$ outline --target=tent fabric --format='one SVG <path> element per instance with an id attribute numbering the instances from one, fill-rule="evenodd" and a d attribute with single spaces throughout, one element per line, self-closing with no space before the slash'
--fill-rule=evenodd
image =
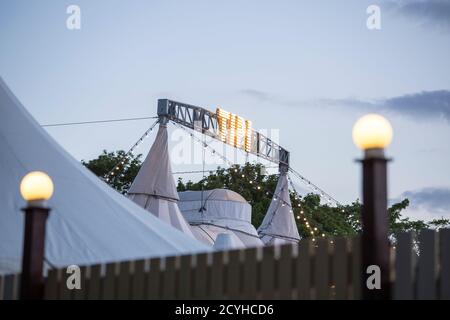
<path id="1" fill-rule="evenodd" d="M 225 189 L 212 189 L 214 190 L 196 191 L 187 191 L 179 193 L 180 200 L 178 204 L 183 215 L 192 227 L 197 227 L 201 226 L 201 231 L 208 234 L 207 239 L 214 241 L 219 233 L 229 233 L 235 236 L 238 243 L 242 243 L 245 247 L 261 246 L 263 245 L 254 227 L 251 223 L 251 207 L 242 196 L 233 191 Z"/>
<path id="2" fill-rule="evenodd" d="M 234 249 L 238 246 L 237 245 L 234 239 L 231 234 L 223 233 L 221 233 L 217 235 L 216 240 L 214 244 L 214 250 L 220 251 L 223 250 L 227 250 Z"/>
<path id="3" fill-rule="evenodd" d="M 23 242 L 24 218 L 20 209 L 26 205 L 19 192 L 19 185 L 22 178 L 28 172 L 37 170 L 47 172 L 54 182 L 55 190 L 53 197 L 49 201 L 49 205 L 52 209 L 47 224 L 45 252 L 46 259 L 54 266 L 61 267 L 73 264 L 81 265 L 209 251 L 209 247 L 164 223 L 110 187 L 98 178 L 71 156 L 48 135 L 26 110 L 0 77 L 0 273 L 20 272 Z"/>
<path id="4" fill-rule="evenodd" d="M 213 247 L 216 243 L 217 238 L 222 234 L 227 234 L 231 239 L 230 247 L 227 249 L 242 249 L 248 246 L 238 237 L 234 231 L 224 229 L 224 228 L 212 225 L 206 225 L 200 224 L 198 225 L 192 225 L 191 228 L 196 238 L 202 242 Z"/>
<path id="5" fill-rule="evenodd" d="M 152 213 L 160 219 L 192 237 L 195 237 L 192 232 L 191 228 L 182 215 L 180 211 L 176 202 L 169 200 L 146 195 L 144 194 L 130 194 L 129 198 L 140 206 L 144 208 L 148 211 Z"/>
<path id="6" fill-rule="evenodd" d="M 174 200 L 179 200 L 174 178 L 173 178 L 169 154 L 168 143 L 168 134 L 166 125 L 160 124 L 156 138 L 141 168 L 128 191 L 128 194 L 142 194 L 150 196 L 159 197 Z"/>
<path id="7" fill-rule="evenodd" d="M 272 198 L 272 201 L 260 227 L 258 229 L 258 233 L 265 244 L 268 245 L 284 243 L 297 243 L 300 239 L 294 216 L 290 199 L 287 175 L 284 173 L 280 175 L 277 183 L 276 190 Z"/>
<path id="8" fill-rule="evenodd" d="M 128 192 L 128 197 L 133 201 L 159 218 L 169 224 L 193 238 L 195 238 L 189 225 L 181 213 L 178 207 L 177 202 L 179 198 L 172 173 L 168 145 L 168 134 L 166 125 L 160 124 L 158 132 L 154 142 L 142 166 L 132 184 Z"/>

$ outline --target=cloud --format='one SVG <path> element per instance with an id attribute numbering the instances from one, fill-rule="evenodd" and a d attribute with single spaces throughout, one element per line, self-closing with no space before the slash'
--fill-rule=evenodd
<path id="1" fill-rule="evenodd" d="M 251 89 L 240 90 L 239 93 L 244 95 L 259 102 L 270 103 L 280 106 L 291 107 L 300 107 L 304 106 L 321 107 L 349 107 L 361 109 L 371 112 L 390 111 L 409 116 L 416 119 L 433 118 L 438 118 L 443 119 L 450 123 L 450 91 L 446 90 L 424 91 L 416 93 L 397 96 L 383 99 L 367 100 L 353 98 L 341 99 L 320 99 L 312 101 L 300 100 L 289 100 L 275 96 L 267 92 Z"/>
<path id="2" fill-rule="evenodd" d="M 408 18 L 411 18 L 425 26 L 439 29 L 445 31 L 450 31 L 450 0 L 404 0 L 402 1 L 387 1 L 384 3 L 388 9 L 392 9 L 396 12 Z"/>
<path id="3" fill-rule="evenodd" d="M 410 209 L 417 211 L 427 212 L 431 216 L 450 216 L 450 188 L 443 188 L 433 187 L 431 188 L 425 188 L 417 190 L 407 191 L 402 194 L 397 201 L 406 198 L 410 199 Z"/>
<path id="4" fill-rule="evenodd" d="M 277 106 L 294 107 L 306 106 L 308 102 L 303 100 L 292 100 L 282 97 L 274 95 L 268 92 L 252 89 L 243 89 L 238 91 L 238 94 L 242 95 L 262 103 L 269 103 Z M 308 104 L 311 105 L 311 103 Z M 316 102 L 311 102 L 314 103 Z"/>
<path id="5" fill-rule="evenodd" d="M 323 103 L 330 106 L 343 106 L 364 109 L 373 112 L 393 112 L 411 117 L 415 119 L 433 118 L 438 119 L 443 119 L 449 123 L 450 123 L 450 91 L 446 90 L 440 90 L 436 91 L 425 91 L 393 97 L 385 99 L 370 100 L 348 99 L 322 100 Z"/>
<path id="6" fill-rule="evenodd" d="M 371 112 L 378 112 L 382 111 L 387 112 L 391 111 L 402 115 L 406 115 L 416 119 L 432 118 L 443 119 L 449 123 L 450 123 L 450 91 L 446 90 L 440 90 L 436 91 L 426 91 L 398 96 L 385 99 L 370 100 L 352 99 L 335 99 L 321 100 L 325 105 L 332 106 L 344 106 L 365 109 Z"/>
<path id="7" fill-rule="evenodd" d="M 239 91 L 240 94 L 247 96 L 251 98 L 265 102 L 272 100 L 272 97 L 267 93 L 262 91 L 251 89 L 244 89 Z"/>
<path id="8" fill-rule="evenodd" d="M 418 93 L 400 96 L 384 100 L 382 104 L 383 108 L 415 117 L 436 117 L 443 118 L 450 122 L 450 91 L 444 90 L 438 91 L 426 91 Z"/>

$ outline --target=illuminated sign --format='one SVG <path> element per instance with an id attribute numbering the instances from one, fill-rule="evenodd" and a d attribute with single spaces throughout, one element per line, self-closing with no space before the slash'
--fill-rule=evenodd
<path id="1" fill-rule="evenodd" d="M 233 146 L 237 148 L 245 150 L 247 152 L 251 152 L 252 148 L 252 122 L 232 113 L 231 113 L 220 108 L 217 108 L 216 112 L 218 125 L 218 130 L 219 139 L 223 142 Z"/>

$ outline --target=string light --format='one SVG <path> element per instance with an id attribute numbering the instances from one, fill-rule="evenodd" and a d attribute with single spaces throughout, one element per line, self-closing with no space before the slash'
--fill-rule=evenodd
<path id="1" fill-rule="evenodd" d="M 118 162 L 105 176 L 105 181 L 108 182 L 112 181 L 114 177 L 121 176 L 120 172 L 119 171 L 122 166 L 122 170 L 126 170 L 126 164 L 130 161 L 129 157 L 133 157 L 132 153 L 133 153 L 136 148 L 143 142 L 144 138 L 148 136 L 150 132 L 152 132 L 154 128 L 159 121 L 160 120 L 156 120 L 149 129 L 147 129 L 137 142 L 133 144 L 133 145 Z M 117 175 L 115 172 L 113 171 L 117 171 Z"/>
<path id="2" fill-rule="evenodd" d="M 321 189 L 292 168 L 293 167 L 289 167 L 289 171 L 301 181 L 316 192 L 319 192 L 319 196 L 330 204 L 334 202 L 335 206 L 342 206 L 339 202 L 332 197 L 323 190 Z"/>
<path id="3" fill-rule="evenodd" d="M 190 133 L 191 137 L 196 141 L 201 144 L 206 148 L 204 149 L 210 148 L 211 152 L 215 153 L 227 163 L 232 167 L 236 165 L 235 164 L 206 143 L 198 138 L 194 136 Z M 273 194 L 267 190 L 265 193 L 267 196 L 272 195 L 273 201 L 277 202 L 277 201 L 281 202 L 281 207 L 291 206 L 290 213 L 295 213 L 292 209 L 292 205 L 283 200 L 283 199 L 278 197 L 277 194 Z M 304 220 L 306 228 L 308 229 L 310 233 L 314 236 L 315 232 L 319 232 L 317 227 L 314 229 L 312 229 L 310 224 L 306 218 L 303 211 L 301 209 L 300 214 L 304 216 Z M 256 190 L 261 190 L 261 187 L 256 182 L 248 178 L 248 183 L 255 186 Z M 295 189 L 290 178 L 288 177 L 290 183 L 293 189 L 294 189 L 295 199 L 299 200 L 298 192 Z M 175 125 L 186 131 L 187 129 L 178 124 L 174 122 Z M 239 170 L 236 168 L 233 169 L 236 174 Z M 241 174 L 241 178 L 246 178 L 245 174 Z M 297 218 L 298 220 L 302 218 L 298 214 Z M 300 202 L 296 207 L 301 207 Z M 310 185 L 313 184 L 308 180 L 307 180 Z M 296 172 L 293 174 L 297 174 Z"/>

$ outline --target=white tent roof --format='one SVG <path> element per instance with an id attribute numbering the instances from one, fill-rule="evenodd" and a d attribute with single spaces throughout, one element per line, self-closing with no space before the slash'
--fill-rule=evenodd
<path id="1" fill-rule="evenodd" d="M 214 225 L 198 224 L 199 225 L 191 225 L 191 228 L 196 238 L 206 244 L 213 246 L 215 245 L 219 235 L 223 234 L 227 234 L 233 240 L 229 244 L 231 245 L 226 249 L 239 249 L 247 247 L 247 245 L 243 243 L 243 241 L 237 236 L 236 232 L 219 227 Z"/>
<path id="2" fill-rule="evenodd" d="M 195 191 L 188 191 L 179 193 L 180 200 L 178 204 L 183 215 L 192 226 L 201 226 L 200 230 L 203 234 L 207 233 L 206 237 L 215 241 L 216 237 L 219 233 L 232 233 L 245 247 L 259 246 L 263 245 L 255 229 L 251 223 L 251 207 L 243 197 L 237 193 L 233 191 L 225 189 L 213 189 L 215 190 Z M 203 207 L 203 211 L 199 210 Z"/>
<path id="3" fill-rule="evenodd" d="M 260 227 L 257 229 L 262 241 L 267 245 L 268 244 L 280 243 L 280 241 L 289 242 L 298 242 L 300 238 L 292 209 L 289 193 L 287 174 L 281 174 L 279 177 L 276 189 L 272 201 Z"/>
<path id="4" fill-rule="evenodd" d="M 188 223 L 186 221 L 180 211 L 176 202 L 179 199 L 172 173 L 168 147 L 168 135 L 166 125 L 160 124 L 158 132 L 154 142 L 144 162 L 128 192 L 129 198 L 167 223 L 180 230 L 193 238 L 195 238 Z"/>
<path id="5" fill-rule="evenodd" d="M 19 271 L 21 266 L 22 246 L 24 223 L 23 215 L 20 210 L 26 204 L 19 194 L 19 184 L 22 177 L 30 171 L 38 170 L 46 172 L 52 177 L 55 187 L 55 193 L 48 203 L 53 209 L 48 220 L 47 229 L 45 255 L 49 262 L 56 266 L 64 266 L 72 264 L 86 264 L 142 258 L 147 257 L 173 255 L 211 250 L 206 246 L 169 226 L 121 195 L 99 179 L 72 157 L 53 140 L 40 126 L 25 109 L 0 78 L 0 239 L 0 273 L 15 272 Z"/>

